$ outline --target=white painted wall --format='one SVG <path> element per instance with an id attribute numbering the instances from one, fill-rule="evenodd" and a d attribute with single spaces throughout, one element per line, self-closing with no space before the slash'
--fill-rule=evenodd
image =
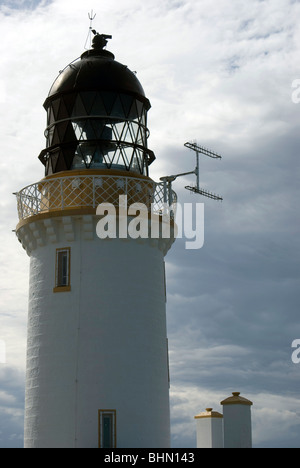
<path id="1" fill-rule="evenodd" d="M 252 436 L 251 413 L 251 405 L 235 404 L 227 404 L 223 406 L 224 426 L 224 448 L 252 448 Z"/>
<path id="2" fill-rule="evenodd" d="M 223 437 L 223 416 L 218 412 L 212 410 L 212 408 L 207 408 L 206 411 L 199 414 L 195 416 L 196 424 L 197 444 L 197 448 L 224 448 Z"/>
<path id="3" fill-rule="evenodd" d="M 26 390 L 25 447 L 98 447 L 98 409 L 115 409 L 117 413 L 117 448 L 168 447 L 170 443 L 169 393 L 164 276 L 164 255 L 159 241 L 155 243 L 150 240 L 100 240 L 96 235 L 96 218 L 90 224 L 89 235 L 85 235 L 88 223 L 84 216 L 70 217 L 64 225 L 61 218 L 53 218 L 49 221 L 35 220 L 34 239 L 30 236 L 30 224 L 17 233 L 24 244 L 31 242 L 27 367 Z M 71 292 L 54 293 L 56 248 L 71 247 Z"/>
<path id="4" fill-rule="evenodd" d="M 223 419 L 219 418 L 205 418 L 201 419 L 197 419 L 197 448 L 223 448 Z"/>

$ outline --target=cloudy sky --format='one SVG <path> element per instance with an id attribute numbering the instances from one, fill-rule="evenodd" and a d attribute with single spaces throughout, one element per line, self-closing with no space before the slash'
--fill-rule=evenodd
<path id="1" fill-rule="evenodd" d="M 220 411 L 220 401 L 235 391 L 252 400 L 253 437 L 254 447 L 300 447 L 300 403 L 299 398 L 300 366 L 291 361 L 293 339 L 300 339 L 299 313 L 300 297 L 299 270 L 299 185 L 300 107 L 295 80 L 300 79 L 300 2 L 296 0 L 164 0 L 52 0 L 0 0 L 1 56 L 0 93 L 0 232 L 1 236 L 0 257 L 1 270 L 0 337 L 6 344 L 6 364 L 0 363 L 0 447 L 22 447 L 28 275 L 29 261 L 12 231 L 17 223 L 16 203 L 12 193 L 43 178 L 43 168 L 37 158 L 45 143 L 43 134 L 47 118 L 42 105 L 58 72 L 84 51 L 89 26 L 88 13 L 92 8 L 97 14 L 94 25 L 98 31 L 114 36 L 108 47 L 115 55 L 117 60 L 136 72 L 152 105 L 149 115 L 150 136 L 149 147 L 157 154 L 151 175 L 156 181 L 160 176 L 194 170 L 194 154 L 183 146 L 184 142 L 196 139 L 202 145 L 223 154 L 222 161 L 201 157 L 201 186 L 223 196 L 223 203 L 202 198 L 185 191 L 184 186 L 194 183 L 193 175 L 173 183 L 181 202 L 205 203 L 205 243 L 201 250 L 186 250 L 184 240 L 178 240 L 166 258 L 168 295 L 167 310 L 171 376 L 172 447 L 196 447 L 194 415 L 209 406 Z"/>

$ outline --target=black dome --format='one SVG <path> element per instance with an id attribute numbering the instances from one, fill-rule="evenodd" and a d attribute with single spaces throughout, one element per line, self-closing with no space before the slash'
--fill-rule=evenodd
<path id="1" fill-rule="evenodd" d="M 114 169 L 132 171 L 148 176 L 148 167 L 155 159 L 154 153 L 148 148 L 147 141 L 150 133 L 147 124 L 147 113 L 151 106 L 136 75 L 125 66 L 116 61 L 112 53 L 104 49 L 110 36 L 97 34 L 93 29 L 95 36 L 93 43 L 93 49 L 82 54 L 80 58 L 69 64 L 56 79 L 44 104 L 47 113 L 46 148 L 41 152 L 39 157 L 46 169 L 46 175 L 69 170 L 96 169 L 106 170 Z"/>
<path id="2" fill-rule="evenodd" d="M 135 74 L 126 66 L 114 60 L 114 55 L 106 50 L 89 50 L 83 54 L 79 60 L 68 65 L 60 74 L 55 81 L 50 90 L 48 97 L 45 102 L 44 107 L 48 107 L 49 100 L 53 100 L 53 97 L 62 93 L 82 91 L 94 91 L 98 90 L 120 92 L 132 95 L 144 102 L 148 110 L 151 106 L 149 101 L 146 97 L 142 86 Z"/>

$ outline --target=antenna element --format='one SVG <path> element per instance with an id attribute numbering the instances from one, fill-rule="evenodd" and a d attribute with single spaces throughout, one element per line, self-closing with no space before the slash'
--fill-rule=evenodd
<path id="1" fill-rule="evenodd" d="M 91 10 L 91 13 L 88 13 L 88 17 L 90 21 L 90 24 L 88 33 L 84 48 L 87 50 L 91 47 L 92 43 L 91 37 L 92 39 L 91 33 L 93 29 L 93 22 L 96 16 L 96 12 L 95 14 L 93 10 Z"/>
<path id="2" fill-rule="evenodd" d="M 220 155 L 201 146 L 200 146 L 195 142 L 188 142 L 184 144 L 184 146 L 196 152 L 196 167 L 195 171 L 197 182 L 195 187 L 189 186 L 184 187 L 188 190 L 206 197 L 215 200 L 221 201 L 224 199 L 218 195 L 214 194 L 211 192 L 201 189 L 200 188 L 200 183 L 199 176 L 200 172 L 199 167 L 199 154 L 205 155 L 215 159 L 223 159 Z"/>
<path id="3" fill-rule="evenodd" d="M 196 174 L 196 186 L 185 186 L 186 189 L 197 194 L 201 195 L 214 200 L 222 201 L 223 198 L 206 190 L 200 189 L 199 174 L 199 155 L 203 154 L 212 158 L 217 159 L 221 159 L 220 155 L 205 148 L 200 146 L 195 142 L 192 143 L 188 142 L 184 144 L 184 146 L 196 152 L 196 167 L 194 171 L 186 172 L 174 175 L 162 177 L 160 179 L 164 185 L 164 203 L 168 203 L 170 207 L 173 202 L 172 197 L 167 195 L 172 193 L 171 188 L 171 184 L 179 177 L 185 176 L 191 174 Z"/>

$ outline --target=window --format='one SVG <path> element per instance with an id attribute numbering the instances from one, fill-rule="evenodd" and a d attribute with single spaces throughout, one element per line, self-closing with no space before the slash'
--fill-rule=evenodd
<path id="1" fill-rule="evenodd" d="M 71 290 L 70 283 L 70 248 L 66 248 L 62 249 L 56 249 L 56 266 L 55 285 L 54 292 L 65 292 Z"/>
<path id="2" fill-rule="evenodd" d="M 98 410 L 98 428 L 99 434 L 98 432 L 99 442 L 99 448 L 116 448 L 116 410 Z"/>

